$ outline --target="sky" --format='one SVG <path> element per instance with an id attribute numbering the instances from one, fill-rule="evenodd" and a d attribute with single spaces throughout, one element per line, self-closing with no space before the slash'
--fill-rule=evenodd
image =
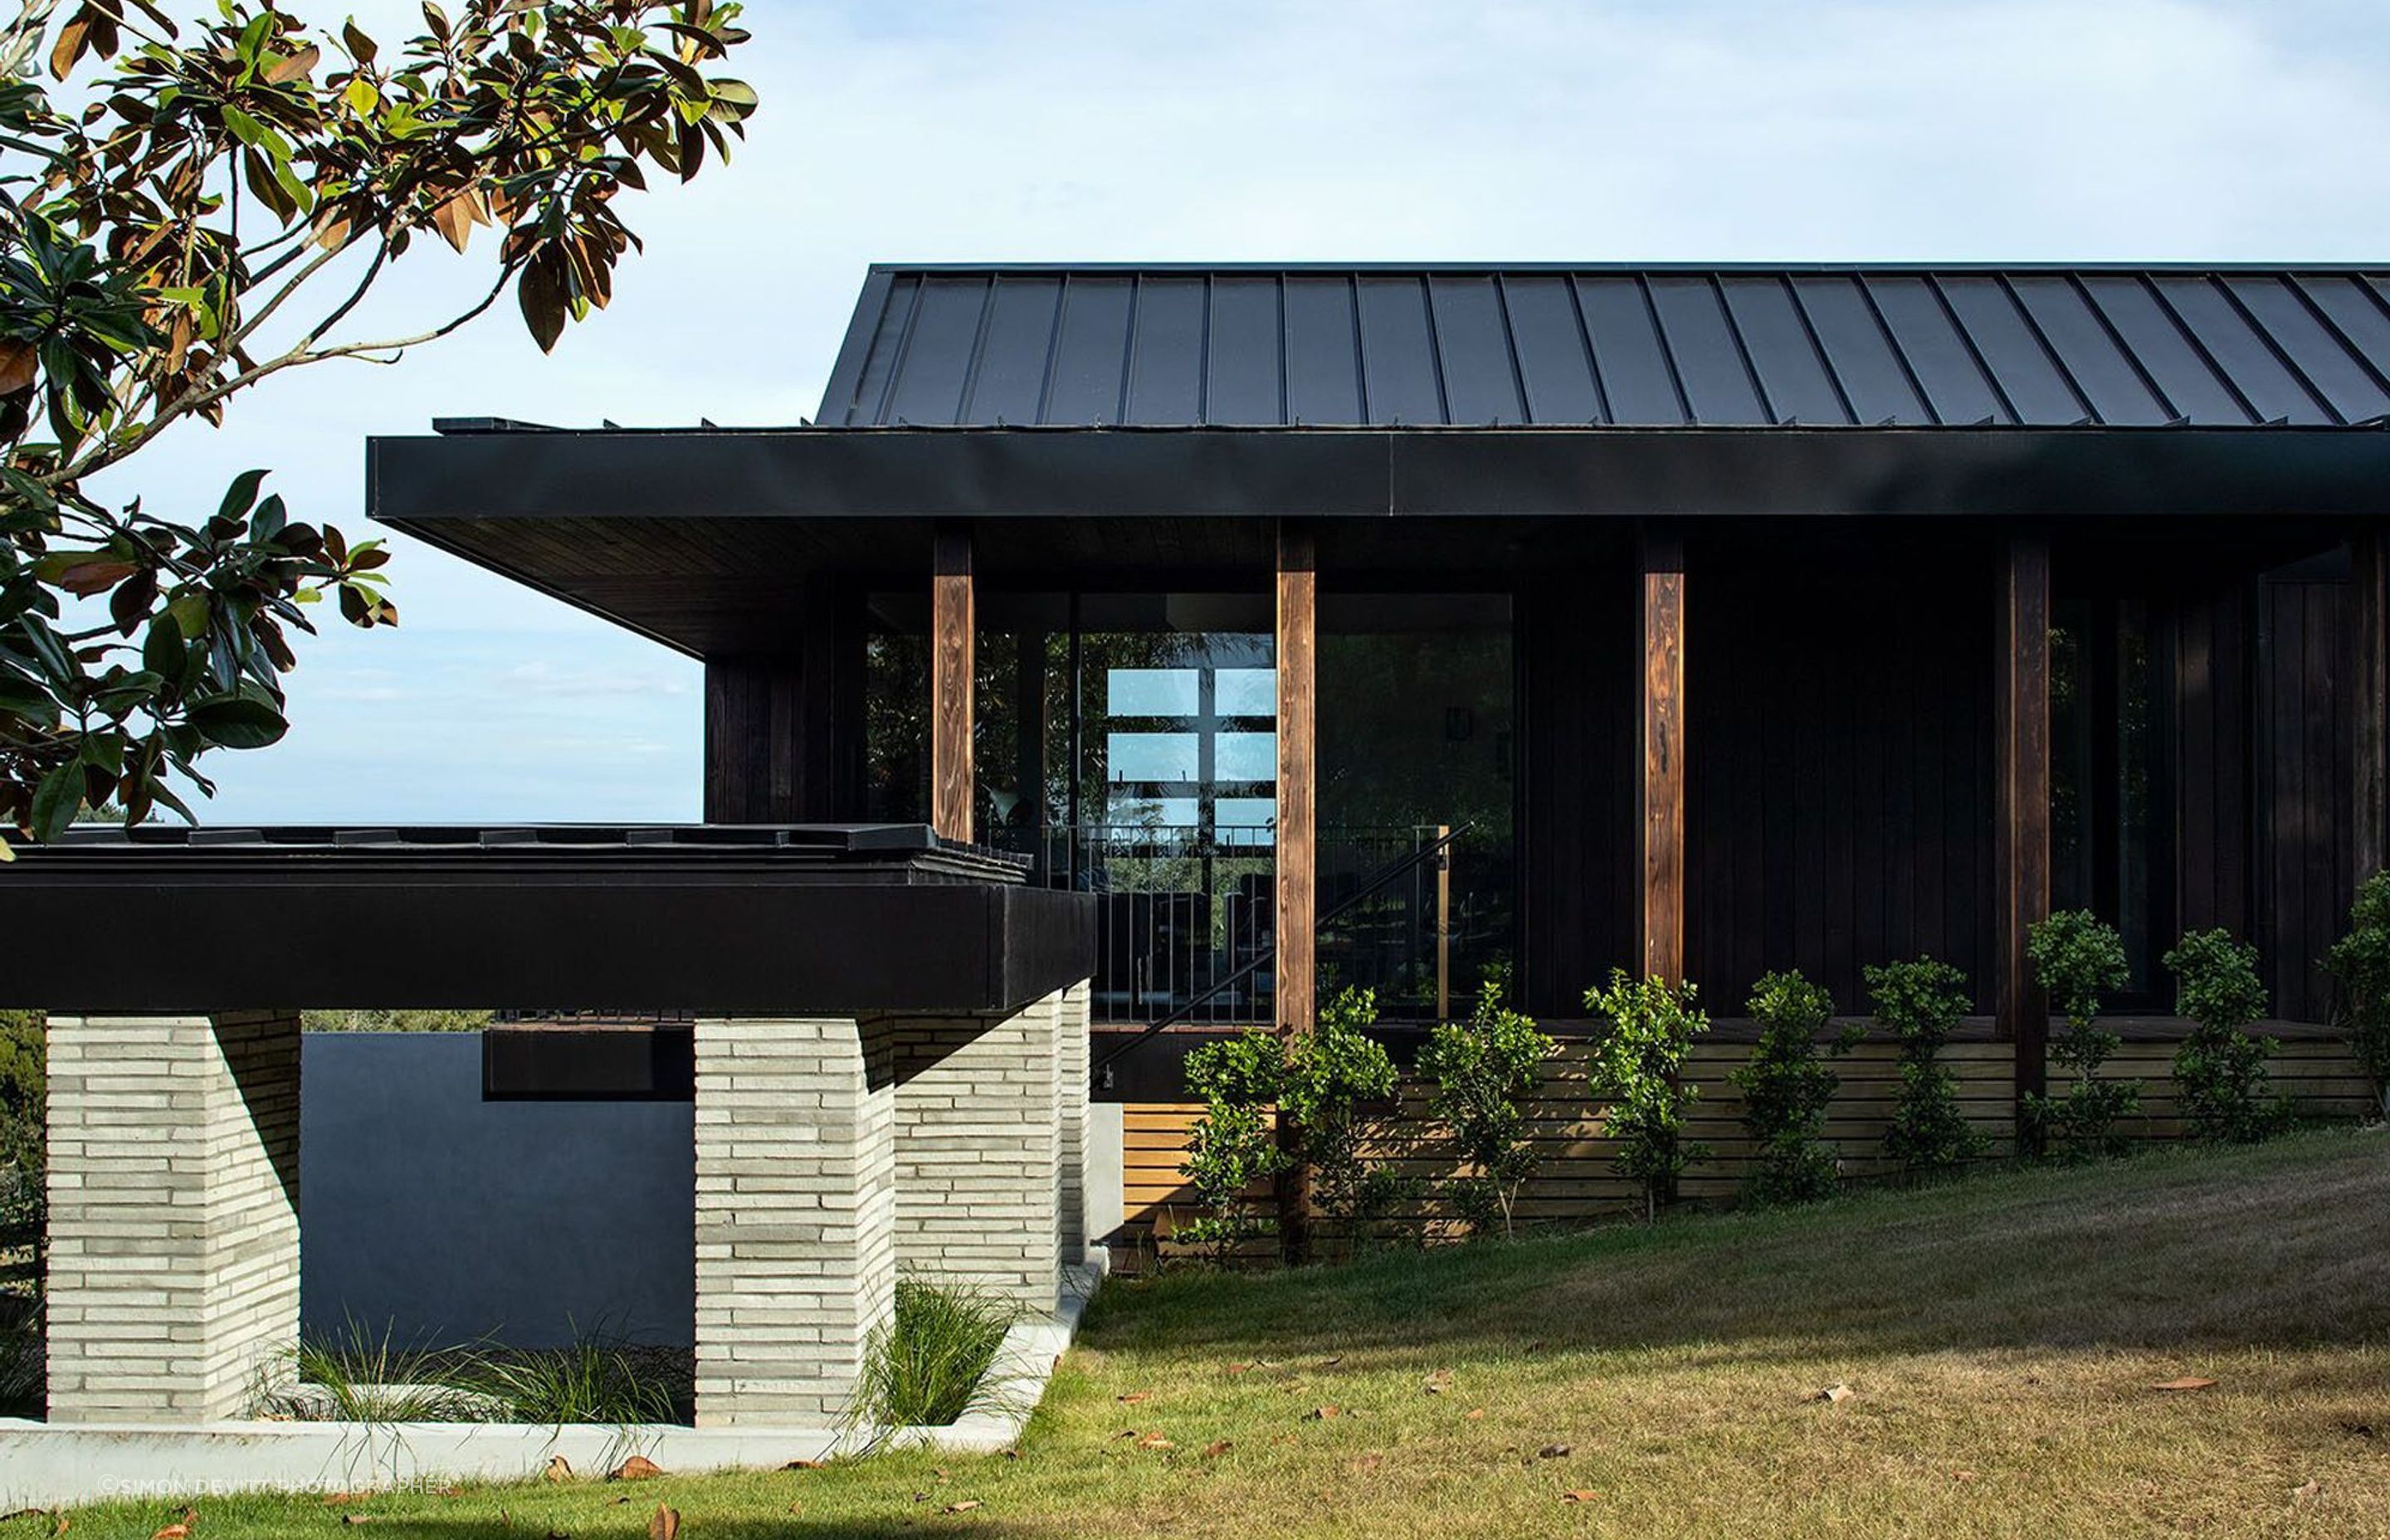
<path id="1" fill-rule="evenodd" d="M 329 364 L 271 381 L 235 404 L 224 428 L 181 427 L 99 486 L 200 516 L 239 469 L 266 466 L 297 516 L 362 532 L 366 439 L 427 431 L 433 416 L 500 416 L 559 425 L 791 424 L 813 413 L 867 264 L 874 261 L 2390 261 L 2381 148 L 2390 141 L 2390 49 L 2371 8 L 2350 0 L 1831 0 L 1825 4 L 1397 0 L 1372 3 L 825 4 L 750 0 L 751 44 L 730 65 L 763 98 L 734 163 L 620 205 L 648 248 L 618 273 L 614 304 L 543 357 L 508 307 L 392 366 Z M 302 640 L 288 738 L 269 751 L 217 756 L 209 823 L 685 820 L 699 816 L 702 679 L 696 662 L 386 531 L 402 626 Z M 488 284 L 493 253 L 483 241 L 460 257 L 420 246 L 359 321 L 403 334 Z M 415 7 L 370 0 L 354 13 L 385 42 L 416 31 Z M 289 0 L 288 11 L 337 23 L 338 5 Z"/>

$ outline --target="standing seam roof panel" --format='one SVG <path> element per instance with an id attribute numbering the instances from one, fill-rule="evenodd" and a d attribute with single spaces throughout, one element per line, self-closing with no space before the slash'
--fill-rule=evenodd
<path id="1" fill-rule="evenodd" d="M 823 426 L 1366 426 L 1613 425 L 2142 425 L 2367 422 L 2390 416 L 2390 294 L 2365 270 L 2231 267 L 1436 267 L 874 268 L 858 304 L 819 415 Z"/>

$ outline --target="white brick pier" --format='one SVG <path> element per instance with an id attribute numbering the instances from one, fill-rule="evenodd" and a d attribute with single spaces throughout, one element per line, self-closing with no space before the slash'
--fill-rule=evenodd
<path id="1" fill-rule="evenodd" d="M 298 1148 L 301 1034 L 295 1011 L 178 1016 L 50 1017 L 48 1023 L 48 1407 L 51 1422 L 209 1422 L 247 1416 L 261 1373 L 276 1372 L 299 1333 Z"/>

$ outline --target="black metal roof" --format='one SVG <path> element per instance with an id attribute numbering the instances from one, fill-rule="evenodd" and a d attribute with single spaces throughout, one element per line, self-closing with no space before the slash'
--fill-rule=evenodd
<path id="1" fill-rule="evenodd" d="M 869 274 L 816 418 L 821 427 L 1881 426 L 2342 426 L 2390 416 L 2390 271 L 2331 266 L 1470 265 L 1404 266 L 875 266 Z"/>

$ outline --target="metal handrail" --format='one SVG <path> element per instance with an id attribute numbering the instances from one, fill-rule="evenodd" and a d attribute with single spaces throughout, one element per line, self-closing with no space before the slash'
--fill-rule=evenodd
<path id="1" fill-rule="evenodd" d="M 1090 1067 L 1091 1078 L 1155 1035 L 1191 1018 L 1201 1006 L 1276 960 L 1277 949 L 1274 943 L 1251 960 L 1093 1061 Z M 1416 867 L 1431 856 L 1438 855 L 1475 826 L 1470 822 L 1452 828 L 1448 832 L 1392 863 L 1314 920 L 1314 934 L 1378 890 Z"/>

